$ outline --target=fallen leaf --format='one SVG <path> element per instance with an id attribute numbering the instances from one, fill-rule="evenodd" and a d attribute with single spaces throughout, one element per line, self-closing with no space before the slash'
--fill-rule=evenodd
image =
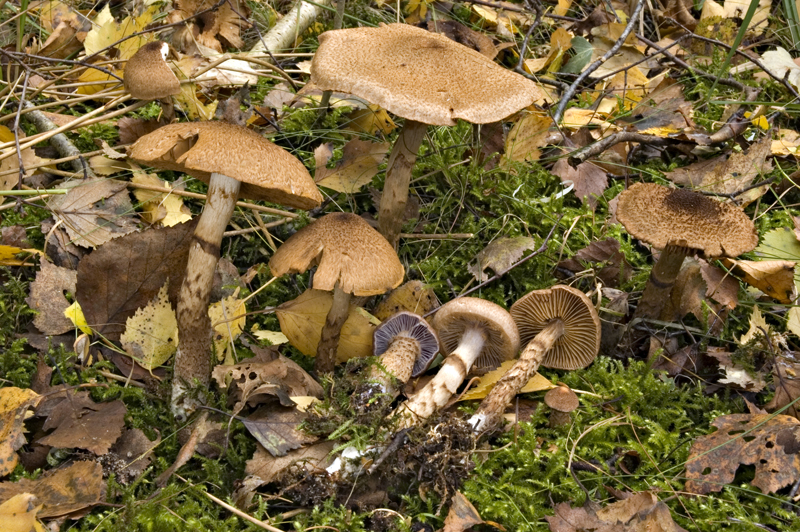
<path id="1" fill-rule="evenodd" d="M 700 273 L 706 285 L 706 291 L 705 296 L 712 299 L 730 310 L 734 309 L 738 304 L 738 297 L 739 283 L 735 278 L 723 270 L 710 264 L 707 261 L 700 259 Z"/>
<path id="2" fill-rule="evenodd" d="M 778 260 L 766 261 L 754 261 L 723 259 L 723 263 L 728 267 L 732 267 L 734 273 L 741 276 L 745 282 L 783 303 L 788 304 L 793 300 L 795 267 L 795 262 Z"/>
<path id="3" fill-rule="evenodd" d="M 308 289 L 297 298 L 282 304 L 275 309 L 282 331 L 289 339 L 290 344 L 308 356 L 315 356 L 327 315 L 332 305 L 333 297 L 330 292 Z M 373 347 L 373 334 L 375 327 L 369 320 L 355 310 L 355 306 L 351 305 L 348 317 L 341 331 L 337 353 L 337 362 L 343 362 L 351 358 L 371 356 Z"/>
<path id="4" fill-rule="evenodd" d="M 123 116 L 117 122 L 117 126 L 119 130 L 120 144 L 132 144 L 141 137 L 154 131 L 163 125 L 159 120 L 147 120 Z"/>
<path id="5" fill-rule="evenodd" d="M 318 438 L 300 430 L 299 426 L 306 418 L 306 414 L 298 409 L 271 406 L 267 408 L 262 407 L 242 421 L 252 436 L 271 454 L 276 457 L 284 456 L 290 451 L 316 441 Z"/>
<path id="6" fill-rule="evenodd" d="M 565 269 L 575 274 L 586 269 L 584 263 L 596 268 L 596 276 L 603 281 L 604 286 L 611 287 L 618 287 L 621 282 L 630 279 L 632 270 L 620 248 L 620 243 L 614 237 L 608 237 L 603 240 L 595 241 L 586 247 L 580 250 L 570 259 L 559 262 L 558 267 Z"/>
<path id="7" fill-rule="evenodd" d="M 79 461 L 60 469 L 47 471 L 34 480 L 24 478 L 16 482 L 0 482 L 0 500 L 7 500 L 20 493 L 29 493 L 35 495 L 42 506 L 37 516 L 42 519 L 67 516 L 105 501 L 106 486 L 103 480 L 102 466 L 94 461 Z"/>
<path id="8" fill-rule="evenodd" d="M 66 297 L 67 293 L 73 297 L 76 291 L 77 275 L 76 271 L 56 266 L 46 260 L 41 260 L 40 269 L 30 287 L 30 295 L 26 300 L 32 309 L 37 311 L 33 324 L 42 332 L 49 335 L 63 334 L 74 329 L 73 323 L 63 314 L 70 303 Z"/>
<path id="9" fill-rule="evenodd" d="M 793 156 L 798 157 L 800 154 L 798 151 L 800 148 L 800 133 L 794 130 L 788 129 L 779 129 L 777 135 L 777 139 L 772 140 L 771 147 L 771 154 L 781 156 Z M 798 77 L 800 77 L 800 67 L 795 66 L 798 70 Z"/>
<path id="10" fill-rule="evenodd" d="M 717 417 L 711 424 L 719 430 L 708 435 L 698 437 L 692 444 L 686 466 L 686 490 L 691 493 L 702 494 L 721 491 L 725 485 L 733 482 L 736 472 L 740 465 L 755 465 L 755 475 L 751 483 L 765 494 L 774 492 L 797 481 L 800 477 L 800 422 L 795 418 L 784 415 L 744 414 L 732 414 Z"/>
<path id="11" fill-rule="evenodd" d="M 232 342 L 239 336 L 244 328 L 246 320 L 246 305 L 244 299 L 238 299 L 238 287 L 233 295 L 211 305 L 208 312 L 213 329 L 213 342 L 218 361 L 232 362 L 233 358 L 226 357 L 226 353 L 230 350 Z"/>
<path id="12" fill-rule="evenodd" d="M 348 119 L 346 127 L 351 130 L 369 135 L 374 135 L 380 132 L 386 135 L 390 134 L 397 126 L 388 114 L 386 110 L 375 104 L 370 104 L 364 109 L 356 109 L 347 115 Z M 358 139 L 353 139 L 353 142 Z"/>
<path id="13" fill-rule="evenodd" d="M 36 406 L 41 396 L 32 390 L 13 387 L 0 388 L 0 478 L 10 474 L 17 465 L 19 457 L 15 451 L 25 444 L 26 440 L 23 434 L 23 423 L 28 409 Z"/>
<path id="14" fill-rule="evenodd" d="M 181 91 L 178 95 L 174 96 L 175 103 L 183 110 L 192 121 L 208 121 L 214 118 L 218 103 L 217 99 L 207 104 L 201 101 L 197 94 L 197 86 L 193 83 L 185 83 L 181 85 Z"/>
<path id="15" fill-rule="evenodd" d="M 335 443 L 330 441 L 322 441 L 290 451 L 285 456 L 275 457 L 259 444 L 252 459 L 247 461 L 245 469 L 245 474 L 255 476 L 267 483 L 279 480 L 283 472 L 294 464 L 300 464 L 309 471 L 323 471 L 330 463 L 330 453 L 334 450 Z"/>
<path id="16" fill-rule="evenodd" d="M 253 335 L 260 340 L 268 341 L 270 345 L 275 346 L 283 344 L 288 342 L 288 338 L 280 331 L 261 330 L 253 331 Z"/>
<path id="17" fill-rule="evenodd" d="M 160 435 L 155 441 L 151 441 L 141 429 L 126 429 L 115 443 L 107 456 L 114 458 L 119 466 L 116 481 L 128 484 L 136 480 L 152 462 L 154 455 L 153 451 L 161 442 Z"/>
<path id="18" fill-rule="evenodd" d="M 397 313 L 403 311 L 409 311 L 420 315 L 424 315 L 440 306 L 438 299 L 433 289 L 417 280 L 412 280 L 391 291 L 375 308 L 373 314 L 378 320 L 383 321 Z"/>
<path id="19" fill-rule="evenodd" d="M 80 302 L 89 324 L 98 332 L 112 340 L 118 340 L 128 318 L 134 315 L 137 309 L 146 305 L 156 296 L 163 285 L 169 279 L 170 300 L 175 304 L 185 270 L 194 223 L 186 223 L 174 227 L 153 229 L 116 239 L 100 247 L 80 262 L 78 269 L 76 299 Z"/>
<path id="20" fill-rule="evenodd" d="M 431 19 L 427 24 L 427 29 L 432 32 L 441 33 L 450 39 L 478 52 L 490 59 L 494 59 L 498 55 L 498 50 L 495 46 L 491 38 L 482 33 L 476 31 L 455 20 L 451 20 Z"/>
<path id="21" fill-rule="evenodd" d="M 754 306 L 749 321 L 749 330 L 736 341 L 741 345 L 745 345 L 759 336 L 771 335 L 772 331 L 762 315 L 758 306 Z"/>
<path id="22" fill-rule="evenodd" d="M 90 336 L 94 334 L 88 324 L 81 308 L 79 302 L 75 301 L 64 310 L 63 315 L 72 322 L 73 327 L 80 329 L 84 333 Z"/>
<path id="23" fill-rule="evenodd" d="M 467 270 L 481 283 L 490 277 L 483 271 L 490 267 L 497 275 L 503 273 L 522 257 L 526 250 L 536 250 L 536 244 L 535 239 L 530 237 L 520 236 L 518 237 L 502 237 L 498 238 L 492 242 L 476 255 L 475 262 L 471 263 L 467 266 Z"/>
<path id="24" fill-rule="evenodd" d="M 96 155 L 89 158 L 89 165 L 97 175 L 108 176 L 122 172 L 126 172 L 130 170 L 130 164 L 126 161 L 114 160 L 103 155 Z"/>
<path id="25" fill-rule="evenodd" d="M 192 220 L 191 211 L 185 206 L 181 197 L 175 194 L 166 193 L 136 188 L 134 192 L 135 197 L 142 203 L 143 217 L 150 224 L 159 223 L 164 226 L 171 227 Z M 144 184 L 173 190 L 172 184 L 162 180 L 155 174 L 134 170 L 131 182 L 138 184 Z"/>
<path id="26" fill-rule="evenodd" d="M 784 227 L 771 230 L 762 235 L 760 244 L 754 250 L 759 260 L 784 260 L 796 262 L 800 262 L 800 242 L 796 237 L 792 229 Z"/>
<path id="27" fill-rule="evenodd" d="M 58 413 L 51 414 L 48 420 L 56 416 L 58 423 L 56 430 L 47 436 L 38 440 L 40 444 L 58 448 L 79 448 L 88 450 L 98 455 L 106 454 L 114 443 L 121 435 L 127 410 L 123 402 L 119 400 L 107 403 L 75 403 L 65 400 L 60 403 Z"/>
<path id="28" fill-rule="evenodd" d="M 363 186 L 371 182 L 372 178 L 377 174 L 379 165 L 383 162 L 391 147 L 389 143 L 365 141 L 354 139 L 344 145 L 342 158 L 336 162 L 334 168 L 330 169 L 326 167 L 332 153 L 329 145 L 322 145 L 315 150 L 316 169 L 314 179 L 318 186 L 330 188 L 336 191 L 353 194 Z"/>
<path id="29" fill-rule="evenodd" d="M 666 504 L 658 500 L 654 493 L 649 491 L 630 494 L 624 499 L 610 504 L 596 511 L 591 507 L 572 508 L 568 502 L 556 504 L 554 515 L 545 517 L 552 532 L 684 532 L 687 531 L 675 523 Z"/>
<path id="30" fill-rule="evenodd" d="M 566 158 L 561 157 L 554 165 L 551 172 L 559 177 L 564 184 L 572 183 L 574 187 L 574 193 L 580 199 L 583 204 L 588 204 L 594 209 L 597 203 L 597 198 L 602 196 L 608 184 L 608 179 L 606 171 L 591 162 L 584 162 L 574 167 L 569 164 Z"/>
<path id="31" fill-rule="evenodd" d="M 548 141 L 548 133 L 553 124 L 552 118 L 545 112 L 532 112 L 523 115 L 521 119 L 517 121 L 508 135 L 505 144 L 505 153 L 503 157 L 503 161 L 514 161 L 521 162 L 538 160 L 541 156 L 541 149 Z"/>
<path id="32" fill-rule="evenodd" d="M 788 407 L 780 413 L 796 418 L 800 418 L 800 407 L 795 402 L 800 396 L 800 364 L 781 356 L 777 357 L 772 371 L 775 394 L 770 402 L 763 407 L 771 413 Z"/>
<path id="33" fill-rule="evenodd" d="M 444 527 L 443 532 L 463 532 L 473 527 L 484 523 L 478 512 L 466 497 L 458 490 L 451 500 L 451 505 L 444 523 Z"/>
<path id="34" fill-rule="evenodd" d="M 723 384 L 731 384 L 740 389 L 755 393 L 759 392 L 764 389 L 767 385 L 763 375 L 757 372 L 754 373 L 741 366 L 736 364 L 732 359 L 732 354 L 720 348 L 716 348 L 709 346 L 707 352 L 708 355 L 718 361 L 720 369 L 724 371 L 725 377 L 718 381 Z"/>
<path id="35" fill-rule="evenodd" d="M 787 330 L 796 336 L 800 337 L 800 306 L 795 305 L 791 307 L 787 313 Z"/>
<path id="36" fill-rule="evenodd" d="M 28 493 L 21 493 L 12 497 L 0 505 L 0 520 L 3 524 L 3 532 L 45 532 L 45 529 L 36 519 L 38 512 L 42 507 L 35 495 Z"/>
<path id="37" fill-rule="evenodd" d="M 178 327 L 175 312 L 170 304 L 167 289 L 167 282 L 161 288 L 155 298 L 142 307 L 136 310 L 135 314 L 126 320 L 125 332 L 120 336 L 120 341 L 123 348 L 139 365 L 150 371 L 162 365 L 176 352 L 178 343 Z"/>
<path id="38" fill-rule="evenodd" d="M 477 384 L 458 397 L 458 401 L 473 400 L 481 399 L 485 398 L 494 386 L 514 364 L 515 360 L 509 360 L 502 363 L 498 368 L 488 372 L 479 378 Z M 548 379 L 536 372 L 524 386 L 520 389 L 518 393 L 530 393 L 555 388 L 555 385 Z"/>

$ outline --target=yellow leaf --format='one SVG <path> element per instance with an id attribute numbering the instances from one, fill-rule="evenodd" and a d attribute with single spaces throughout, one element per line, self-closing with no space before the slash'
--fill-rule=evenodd
<path id="1" fill-rule="evenodd" d="M 141 31 L 152 22 L 154 16 L 158 10 L 158 6 L 151 6 L 138 17 L 127 17 L 118 23 L 107 13 L 101 12 L 96 19 L 101 23 L 96 25 L 88 32 L 84 41 L 84 48 L 88 56 L 102 51 L 124 38 Z M 118 57 L 123 60 L 127 60 L 142 46 L 154 38 L 150 33 L 127 39 L 116 46 L 119 52 Z M 109 9 L 107 4 L 105 9 Z"/>
<path id="2" fill-rule="evenodd" d="M 13 133 L 7 126 L 0 125 L 0 142 L 4 143 L 14 141 L 15 137 Z"/>
<path id="3" fill-rule="evenodd" d="M 307 356 L 315 356 L 327 315 L 332 305 L 332 294 L 325 291 L 309 289 L 295 299 L 279 306 L 275 311 L 280 323 L 282 332 L 287 336 L 290 344 Z M 355 306 L 351 305 L 349 315 L 341 331 L 337 353 L 337 361 L 342 362 L 355 357 L 371 356 L 373 348 L 373 334 L 375 327 L 369 320 L 355 310 Z"/>
<path id="4" fill-rule="evenodd" d="M 223 360 L 231 344 L 241 333 L 244 328 L 246 321 L 246 304 L 244 299 L 238 299 L 238 288 L 233 295 L 211 305 L 208 312 L 214 331 L 214 335 L 213 340 L 218 360 Z"/>
<path id="5" fill-rule="evenodd" d="M 280 345 L 288 342 L 288 338 L 281 332 L 277 331 L 263 330 L 253 331 L 253 335 L 260 340 L 264 340 L 268 341 L 272 345 Z"/>
<path id="6" fill-rule="evenodd" d="M 169 301 L 167 283 L 159 291 L 156 297 L 144 307 L 138 309 L 135 314 L 127 319 L 125 332 L 120 336 L 120 341 L 125 351 L 143 367 L 150 371 L 162 365 L 175 353 L 178 343 L 178 327 L 175 313 Z"/>
<path id="7" fill-rule="evenodd" d="M 65 310 L 63 315 L 73 322 L 72 323 L 84 333 L 91 336 L 93 333 L 86 320 L 79 303 L 76 301 Z"/>
<path id="8" fill-rule="evenodd" d="M 364 141 L 357 139 L 353 139 L 344 146 L 342 158 L 336 162 L 334 169 L 330 169 L 325 166 L 331 153 L 327 146 L 323 145 L 314 152 L 317 165 L 314 178 L 317 185 L 333 189 L 339 192 L 354 193 L 370 182 L 378 172 L 379 165 L 383 162 L 390 149 L 390 143 Z"/>
<path id="9" fill-rule="evenodd" d="M 290 398 L 296 405 L 297 409 L 303 412 L 307 411 L 308 407 L 315 403 L 320 401 L 317 397 L 313 396 L 290 396 Z"/>
<path id="10" fill-rule="evenodd" d="M 366 109 L 357 109 L 353 111 L 348 115 L 349 121 L 347 124 L 347 128 L 357 132 L 373 135 L 379 131 L 386 135 L 392 132 L 396 127 L 396 125 L 388 114 L 386 110 L 375 104 L 369 104 Z"/>
<path id="11" fill-rule="evenodd" d="M 554 14 L 558 16 L 565 16 L 569 10 L 572 4 L 572 0 L 558 0 L 557 5 L 554 10 Z"/>
<path id="12" fill-rule="evenodd" d="M 89 158 L 89 164 L 96 174 L 106 176 L 129 170 L 130 170 L 130 166 L 128 162 L 123 160 L 114 160 L 102 155 L 97 155 Z"/>
<path id="13" fill-rule="evenodd" d="M 195 83 L 189 84 L 181 84 L 181 93 L 175 96 L 175 101 L 188 116 L 192 121 L 206 121 L 211 120 L 214 116 L 218 102 L 216 100 L 208 104 L 202 103 L 198 98 L 196 92 L 197 89 Z"/>
<path id="14" fill-rule="evenodd" d="M 538 160 L 541 154 L 540 149 L 547 141 L 548 132 L 553 123 L 549 115 L 542 112 L 533 112 L 526 115 L 516 123 L 508 135 L 505 145 L 505 154 L 502 158 L 507 161 L 516 161 L 520 162 Z"/>
<path id="15" fill-rule="evenodd" d="M 18 462 L 17 449 L 26 443 L 22 433 L 23 429 L 23 424 L 28 408 L 36 405 L 40 398 L 39 394 L 29 389 L 22 389 L 14 387 L 0 388 L 0 478 L 12 473 Z"/>
<path id="16" fill-rule="evenodd" d="M 778 132 L 778 139 L 772 141 L 771 146 L 771 152 L 773 155 L 792 156 L 798 157 L 798 150 L 800 147 L 800 134 L 796 131 L 788 129 L 780 129 Z M 758 118 L 760 119 L 764 117 L 763 116 Z"/>
<path id="17" fill-rule="evenodd" d="M 800 306 L 792 306 L 787 313 L 787 330 L 792 333 L 796 336 L 800 337 Z"/>
<path id="18" fill-rule="evenodd" d="M 391 291 L 387 297 L 377 305 L 374 311 L 375 318 L 379 320 L 384 320 L 401 311 L 407 311 L 422 315 L 427 313 L 439 306 L 439 301 L 432 288 L 417 280 L 412 280 Z"/>
<path id="19" fill-rule="evenodd" d="M 177 195 L 142 189 L 135 189 L 134 194 L 142 204 L 143 217 L 147 222 L 152 224 L 159 223 L 164 226 L 171 227 L 187 221 L 191 219 L 191 211 L 185 206 L 181 197 Z M 145 172 L 134 170 L 131 181 L 136 184 L 148 185 L 171 189 L 170 184 L 158 178 L 156 174 L 149 174 Z"/>
<path id="20" fill-rule="evenodd" d="M 87 85 L 82 85 L 77 88 L 77 94 L 91 95 L 103 90 L 119 82 L 116 78 L 99 70 L 88 68 L 79 75 L 78 81 L 82 83 L 91 83 Z M 107 65 L 103 67 L 121 77 L 123 71 L 112 68 Z"/>
<path id="21" fill-rule="evenodd" d="M 494 386 L 513 365 L 516 361 L 512 360 L 503 363 L 496 369 L 487 373 L 480 378 L 478 384 L 462 395 L 458 401 L 482 399 L 485 398 Z M 547 390 L 557 387 L 548 380 L 537 372 L 521 389 L 519 393 L 529 393 L 539 391 Z"/>
<path id="22" fill-rule="evenodd" d="M 44 527 L 36 520 L 36 515 L 43 505 L 38 503 L 36 496 L 30 493 L 21 493 L 12 497 L 0 505 L 0 520 L 3 524 L 2 530 L 5 532 L 45 532 Z"/>
<path id="23" fill-rule="evenodd" d="M 754 305 L 749 322 L 750 324 L 749 330 L 745 334 L 741 336 L 738 342 L 741 346 L 749 342 L 758 336 L 762 336 L 766 333 L 769 334 L 771 333 L 769 325 L 767 324 L 758 307 Z"/>

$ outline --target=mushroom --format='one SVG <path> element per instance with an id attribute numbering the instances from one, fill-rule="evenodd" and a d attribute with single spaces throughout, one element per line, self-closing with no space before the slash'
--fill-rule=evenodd
<path id="1" fill-rule="evenodd" d="M 685 258 L 694 253 L 701 253 L 707 257 L 736 256 L 754 249 L 758 243 L 758 236 L 754 225 L 741 208 L 731 204 L 719 202 L 699 193 L 683 189 L 674 189 L 651 183 L 636 183 L 620 194 L 616 215 L 618 220 L 633 237 L 648 243 L 663 252 L 653 267 L 646 287 L 633 317 L 658 319 L 667 300 Z"/>
<path id="2" fill-rule="evenodd" d="M 544 96 L 535 83 L 496 64 L 485 56 L 442 35 L 404 24 L 390 24 L 375 28 L 367 27 L 328 31 L 319 36 L 319 47 L 312 60 L 311 81 L 323 90 L 343 91 L 377 104 L 398 116 L 406 119 L 390 155 L 386 173 L 385 185 L 379 209 L 379 230 L 396 248 L 407 200 L 411 174 L 427 125 L 453 126 L 459 118 L 477 124 L 496 122 L 516 112 Z"/>
<path id="3" fill-rule="evenodd" d="M 555 427 L 567 424 L 570 420 L 570 413 L 577 409 L 579 405 L 579 401 L 577 396 L 567 385 L 562 384 L 548 391 L 544 397 L 544 401 L 547 406 L 552 409 L 550 416 L 549 423 L 550 427 Z"/>
<path id="4" fill-rule="evenodd" d="M 169 45 L 162 41 L 152 41 L 142 46 L 125 64 L 123 85 L 126 91 L 134 98 L 141 100 L 160 100 L 164 108 L 164 113 L 171 119 L 174 115 L 172 101 L 169 97 L 179 94 L 181 89 L 179 80 L 170 68 L 166 61 L 169 51 Z"/>
<path id="5" fill-rule="evenodd" d="M 503 412 L 512 399 L 534 374 L 540 365 L 556 369 L 569 370 L 582 368 L 590 364 L 597 355 L 600 344 L 600 320 L 590 300 L 580 291 L 571 287 L 560 285 L 549 289 L 530 292 L 513 304 L 509 312 L 518 326 L 522 342 L 526 344 L 519 358 L 509 370 L 495 385 L 481 403 L 477 411 L 469 420 L 477 433 L 494 429 L 501 421 Z"/>
<path id="6" fill-rule="evenodd" d="M 451 301 L 440 307 L 433 321 L 433 325 L 439 336 L 443 348 L 448 355 L 434 378 L 417 394 L 400 406 L 401 413 L 405 413 L 404 424 L 411 424 L 414 420 L 427 418 L 439 408 L 443 407 L 456 392 L 473 365 L 482 370 L 494 369 L 506 360 L 512 359 L 517 353 L 520 343 L 520 336 L 514 321 L 509 313 L 497 304 L 477 298 L 463 297 Z"/>
<path id="7" fill-rule="evenodd" d="M 272 275 L 279 276 L 289 273 L 303 273 L 314 265 L 318 265 L 313 280 L 314 289 L 333 291 L 333 304 L 327 316 L 317 351 L 315 369 L 319 372 L 330 372 L 334 369 L 340 331 L 347 317 L 351 296 L 370 296 L 384 293 L 400 284 L 404 275 L 404 269 L 394 250 L 383 237 L 359 216 L 349 213 L 333 213 L 324 216 L 295 233 L 276 251 L 269 262 Z"/>
<path id="8" fill-rule="evenodd" d="M 219 256 L 222 235 L 230 219 L 238 197 L 270 201 L 291 207 L 310 209 L 320 205 L 322 198 L 312 178 L 302 163 L 286 151 L 247 128 L 223 122 L 197 122 L 170 124 L 140 138 L 131 148 L 130 158 L 145 165 L 189 174 L 209 184 L 206 205 L 195 230 L 187 264 L 187 271 L 180 290 L 177 312 L 179 332 L 179 344 L 176 356 L 172 394 L 172 409 L 176 417 L 182 418 L 196 407 L 197 401 L 186 397 L 187 386 L 197 380 L 201 386 L 208 386 L 211 372 L 211 329 L 208 314 L 208 307 L 213 276 Z"/>
<path id="9" fill-rule="evenodd" d="M 439 350 L 439 342 L 436 333 L 423 317 L 408 311 L 402 311 L 385 320 L 374 332 L 374 356 L 380 356 L 380 361 L 386 372 L 374 371 L 372 376 L 377 381 L 382 393 L 386 393 L 394 396 L 398 395 L 391 382 L 394 378 L 404 384 L 413 376 L 418 376 L 424 372 Z"/>

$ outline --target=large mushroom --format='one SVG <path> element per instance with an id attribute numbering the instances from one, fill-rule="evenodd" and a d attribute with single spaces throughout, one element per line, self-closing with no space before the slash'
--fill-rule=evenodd
<path id="1" fill-rule="evenodd" d="M 327 316 L 317 351 L 315 369 L 319 372 L 331 372 L 334 368 L 340 332 L 347 318 L 351 296 L 370 296 L 382 294 L 396 287 L 402 282 L 404 271 L 395 251 L 381 235 L 359 216 L 349 213 L 333 213 L 324 216 L 303 228 L 286 240 L 270 259 L 269 265 L 273 275 L 278 276 L 288 273 L 303 273 L 314 265 L 318 265 L 313 280 L 314 289 L 333 291 L 333 304 Z"/>
<path id="2" fill-rule="evenodd" d="M 500 66 L 481 54 L 442 35 L 404 24 L 390 24 L 375 28 L 357 28 L 328 31 L 319 36 L 320 45 L 312 61 L 311 81 L 322 89 L 346 92 L 375 103 L 406 120 L 389 158 L 384 188 L 379 210 L 379 230 L 396 248 L 407 200 L 411 174 L 427 125 L 453 126 L 459 118 L 477 124 L 496 122 L 530 105 L 544 95 L 535 83 Z"/>
<path id="3" fill-rule="evenodd" d="M 559 285 L 549 289 L 530 292 L 512 305 L 510 312 L 519 329 L 521 339 L 525 346 L 519 358 L 495 385 L 469 421 L 477 433 L 495 429 L 501 420 L 503 412 L 512 399 L 534 374 L 540 365 L 556 369 L 571 370 L 582 368 L 590 364 L 598 354 L 600 343 L 600 320 L 590 300 L 580 291 L 571 287 Z"/>
<path id="4" fill-rule="evenodd" d="M 740 207 L 717 201 L 699 193 L 683 189 L 674 189 L 651 183 L 636 183 L 620 194 L 616 215 L 618 220 L 633 237 L 648 243 L 662 252 L 659 259 L 653 267 L 646 287 L 633 317 L 656 319 L 660 318 L 664 303 L 668 300 L 673 286 L 685 258 L 693 253 L 701 254 L 708 258 L 734 257 L 754 249 L 758 243 L 758 236 L 753 223 Z"/>
<path id="5" fill-rule="evenodd" d="M 440 307 L 432 323 L 439 336 L 444 352 L 449 353 L 435 377 L 412 398 L 401 405 L 400 411 L 404 416 L 404 425 L 412 424 L 415 420 L 428 418 L 438 409 L 444 406 L 456 392 L 473 366 L 483 370 L 493 369 L 516 356 L 520 343 L 520 336 L 516 325 L 510 314 L 497 304 L 478 298 L 463 297 L 451 301 Z"/>
<path id="6" fill-rule="evenodd" d="M 174 415 L 183 418 L 197 406 L 196 400 L 186 396 L 186 389 L 196 381 L 203 386 L 208 386 L 211 372 L 211 331 L 208 309 L 212 281 L 219 254 L 223 233 L 230 219 L 238 197 L 275 202 L 290 207 L 310 209 L 320 205 L 322 198 L 312 178 L 302 163 L 286 151 L 247 128 L 223 122 L 196 122 L 167 125 L 138 139 L 131 149 L 129 158 L 146 165 L 189 174 L 208 183 L 207 201 L 194 233 L 185 276 L 179 295 L 177 313 L 179 332 L 179 344 L 176 356 L 172 395 L 172 407 Z"/>
<path id="7" fill-rule="evenodd" d="M 171 119 L 174 115 L 173 103 L 170 97 L 179 94 L 181 89 L 179 80 L 170 68 L 166 61 L 169 51 L 169 44 L 162 41 L 153 41 L 144 45 L 125 63 L 123 84 L 125 89 L 133 98 L 141 100 L 159 100 L 162 104 L 165 114 Z"/>

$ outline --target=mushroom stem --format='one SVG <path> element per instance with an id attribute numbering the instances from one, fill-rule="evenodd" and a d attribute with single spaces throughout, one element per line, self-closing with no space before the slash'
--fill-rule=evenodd
<path id="1" fill-rule="evenodd" d="M 480 354 L 487 339 L 486 333 L 481 326 L 475 325 L 466 329 L 456 349 L 447 357 L 436 375 L 417 395 L 403 403 L 398 409 L 404 415 L 401 423 L 406 427 L 410 426 L 417 420 L 429 418 L 438 408 L 443 407 L 457 391 L 473 364 Z"/>
<path id="2" fill-rule="evenodd" d="M 186 396 L 186 392 L 196 381 L 202 387 L 209 387 L 211 371 L 211 344 L 212 334 L 208 309 L 213 277 L 218 260 L 223 233 L 234 210 L 241 182 L 219 173 L 211 173 L 206 204 L 194 233 L 187 264 L 187 270 L 180 290 L 177 308 L 179 339 L 178 349 L 175 357 L 171 407 L 176 418 L 183 419 L 196 408 L 200 401 Z"/>
<path id="3" fill-rule="evenodd" d="M 564 322 L 557 318 L 548 323 L 527 345 L 523 350 L 519 358 L 495 385 L 481 403 L 477 411 L 469 420 L 476 433 L 494 429 L 500 422 L 505 409 L 512 399 L 529 380 L 538 369 L 547 353 L 564 333 Z"/>
<path id="4" fill-rule="evenodd" d="M 689 255 L 690 249 L 683 245 L 670 243 L 665 247 L 656 263 L 653 267 L 644 291 L 634 314 L 634 318 L 659 319 L 663 308 L 670 295 L 672 288 L 679 273 L 684 259 Z"/>
<path id="5" fill-rule="evenodd" d="M 375 368 L 371 373 L 371 378 L 376 381 L 382 392 L 396 396 L 397 391 L 392 382 L 394 378 L 404 384 L 410 379 L 415 361 L 420 353 L 420 344 L 416 339 L 405 336 L 397 336 L 390 344 L 388 348 L 380 357 L 380 362 L 385 370 Z"/>
<path id="6" fill-rule="evenodd" d="M 332 305 L 327 315 L 325 324 L 322 330 L 317 352 L 315 363 L 315 370 L 319 373 L 327 373 L 333 371 L 337 360 L 337 351 L 341 330 L 349 314 L 349 306 L 351 298 L 351 294 L 342 290 L 337 282 L 334 288 Z"/>
<path id="7" fill-rule="evenodd" d="M 396 250 L 398 244 L 399 236 L 403 224 L 412 170 L 417 158 L 417 154 L 427 129 L 427 124 L 407 119 L 404 124 L 390 154 L 387 168 L 384 188 L 381 199 L 378 220 L 380 232 Z"/>

